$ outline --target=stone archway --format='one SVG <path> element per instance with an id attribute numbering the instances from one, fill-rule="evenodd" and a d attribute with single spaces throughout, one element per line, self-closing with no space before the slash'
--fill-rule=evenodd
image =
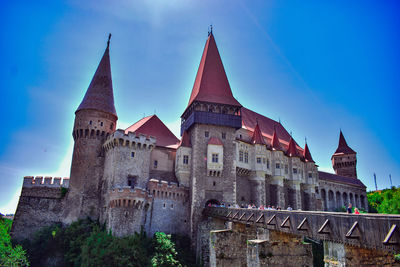
<path id="1" fill-rule="evenodd" d="M 219 201 L 215 199 L 210 199 L 205 203 L 205 207 L 209 206 L 209 205 L 213 206 L 214 205 L 219 206 L 221 204 L 220 201 Z"/>
<path id="2" fill-rule="evenodd" d="M 328 210 L 334 210 L 335 205 L 334 201 L 335 203 L 334 198 L 334 194 L 332 190 L 329 190 L 328 195 Z"/>
<path id="3" fill-rule="evenodd" d="M 336 193 L 336 207 L 339 211 L 340 210 L 342 206 L 342 201 L 341 194 L 338 190 Z"/>
<path id="4" fill-rule="evenodd" d="M 325 189 L 321 189 L 321 196 L 323 204 L 323 210 L 326 211 L 327 209 L 327 202 L 326 193 Z"/>

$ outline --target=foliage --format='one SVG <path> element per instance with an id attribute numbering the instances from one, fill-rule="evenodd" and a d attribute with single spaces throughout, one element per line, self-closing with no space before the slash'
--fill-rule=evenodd
<path id="1" fill-rule="evenodd" d="M 369 204 L 369 208 L 370 212 L 380 213 L 393 214 L 400 214 L 400 187 L 392 187 L 391 189 L 387 189 L 376 191 L 372 191 L 367 193 L 368 202 Z"/>
<path id="2" fill-rule="evenodd" d="M 151 262 L 152 266 L 156 267 L 161 266 L 182 266 L 176 258 L 177 258 L 177 253 L 175 249 L 175 245 L 171 240 L 171 236 L 166 234 L 162 232 L 156 232 L 154 235 L 154 241 L 155 255 L 152 257 Z"/>
<path id="3" fill-rule="evenodd" d="M 68 188 L 62 187 L 60 189 L 62 199 L 64 197 L 68 191 Z"/>
<path id="4" fill-rule="evenodd" d="M 26 241 L 22 244 L 27 250 L 29 257 L 33 266 L 41 266 L 46 265 L 46 260 L 58 255 L 66 266 L 152 266 L 195 266 L 194 257 L 190 249 L 190 241 L 188 237 L 174 236 L 174 242 L 170 236 L 163 233 L 156 233 L 153 238 L 148 238 L 143 231 L 127 237 L 115 237 L 97 222 L 87 219 L 75 222 L 68 226 L 55 225 L 43 228 L 39 231 L 35 233 L 35 237 L 30 241 Z M 175 241 L 178 245 L 176 250 Z"/>
<path id="5" fill-rule="evenodd" d="M 27 259 L 25 250 L 19 245 L 14 246 L 12 245 L 9 233 L 11 228 L 12 222 L 11 220 L 0 217 L 0 266 L 29 266 L 29 262 Z"/>

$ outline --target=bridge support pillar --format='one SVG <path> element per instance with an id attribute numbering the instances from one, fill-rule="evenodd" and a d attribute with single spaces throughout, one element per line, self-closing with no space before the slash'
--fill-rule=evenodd
<path id="1" fill-rule="evenodd" d="M 325 266 L 366 266 L 364 265 L 373 266 L 400 266 L 400 264 L 395 262 L 393 253 L 385 251 L 362 248 L 359 247 L 336 243 L 328 241 L 324 241 L 324 258 Z"/>

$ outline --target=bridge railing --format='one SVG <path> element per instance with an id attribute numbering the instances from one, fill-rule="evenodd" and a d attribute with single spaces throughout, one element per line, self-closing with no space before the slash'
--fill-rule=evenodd
<path id="1" fill-rule="evenodd" d="M 224 220 L 267 228 L 267 229 L 280 231 L 309 237 L 313 239 L 324 240 L 372 249 L 378 249 L 400 253 L 400 215 L 374 214 L 359 214 L 361 215 L 332 212 L 304 211 L 268 210 L 233 208 L 228 208 L 206 207 L 203 212 L 205 216 L 218 218 Z"/>

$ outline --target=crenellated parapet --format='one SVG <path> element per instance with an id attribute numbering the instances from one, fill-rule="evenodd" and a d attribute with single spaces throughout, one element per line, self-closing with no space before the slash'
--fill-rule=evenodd
<path id="1" fill-rule="evenodd" d="M 51 177 L 35 176 L 37 177 L 31 176 L 25 176 L 24 179 L 23 183 L 23 187 L 29 188 L 34 187 L 51 187 L 56 188 L 61 187 L 68 188 L 69 186 L 69 178 L 65 177 L 64 178 L 58 177 Z"/>
<path id="2" fill-rule="evenodd" d="M 189 195 L 189 188 L 187 187 L 181 186 L 176 183 L 170 182 L 154 179 L 150 179 L 150 180 L 147 185 L 150 192 L 154 197 L 156 199 L 169 199 L 174 200 L 180 202 L 184 202 L 188 199 Z"/>
<path id="3" fill-rule="evenodd" d="M 118 129 L 114 133 L 107 137 L 106 141 L 104 142 L 103 147 L 106 151 L 114 148 L 115 147 L 119 147 L 123 146 L 133 148 L 131 149 L 152 150 L 155 146 L 156 138 L 152 136 L 148 136 L 141 134 L 136 134 L 132 132 L 125 133 L 125 130 Z"/>
<path id="4" fill-rule="evenodd" d="M 110 195 L 109 208 L 124 207 L 131 207 L 137 209 L 142 209 L 147 205 L 145 204 L 151 203 L 153 196 L 144 189 L 138 188 L 131 189 L 133 188 L 126 186 L 119 188 L 115 188 L 109 193 Z"/>

